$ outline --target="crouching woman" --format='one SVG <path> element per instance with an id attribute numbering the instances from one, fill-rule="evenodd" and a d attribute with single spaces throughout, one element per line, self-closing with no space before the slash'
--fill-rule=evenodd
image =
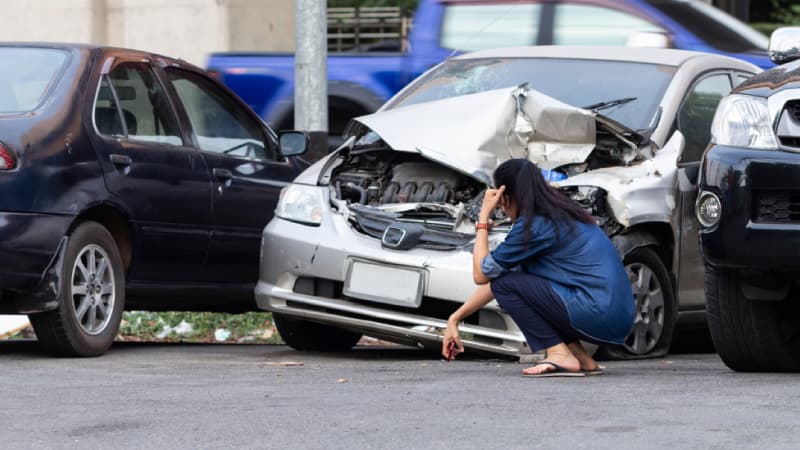
<path id="1" fill-rule="evenodd" d="M 443 342 L 443 353 L 447 358 L 464 350 L 458 332 L 458 323 L 495 298 L 500 306 L 513 318 L 533 351 L 546 350 L 544 361 L 522 370 L 525 376 L 579 376 L 602 373 L 597 364 L 582 346 L 581 341 L 621 344 L 632 328 L 635 304 L 627 275 L 619 256 L 609 239 L 596 224 L 593 217 L 545 182 L 538 167 L 527 159 L 512 159 L 501 164 L 494 173 L 495 189 L 486 190 L 477 226 L 473 260 L 473 277 L 479 287 L 468 301 L 450 316 Z M 504 241 L 493 252 L 488 251 L 489 216 L 498 205 L 514 223 Z"/>

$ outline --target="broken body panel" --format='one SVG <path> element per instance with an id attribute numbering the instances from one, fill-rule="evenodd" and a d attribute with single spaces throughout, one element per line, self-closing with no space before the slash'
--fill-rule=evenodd
<path id="1" fill-rule="evenodd" d="M 677 158 L 683 146 L 682 136 L 677 132 L 660 150 L 644 136 L 607 117 L 592 111 L 573 107 L 524 86 L 483 92 L 397 108 L 357 119 L 364 127 L 353 142 L 352 151 L 357 151 L 366 142 L 374 146 L 377 137 L 365 138 L 371 130 L 384 144 L 395 151 L 414 153 L 468 176 L 486 185 L 491 185 L 491 174 L 500 163 L 510 158 L 527 158 L 543 169 L 557 171 L 565 179 L 552 182 L 556 187 L 593 186 L 605 191 L 610 212 L 616 222 L 625 227 L 648 221 L 669 222 L 675 206 L 674 190 Z M 464 217 L 464 205 L 430 204 L 380 204 L 382 210 L 395 212 L 415 210 L 425 207 L 447 210 L 453 217 Z M 466 203 L 481 204 L 478 198 Z"/>

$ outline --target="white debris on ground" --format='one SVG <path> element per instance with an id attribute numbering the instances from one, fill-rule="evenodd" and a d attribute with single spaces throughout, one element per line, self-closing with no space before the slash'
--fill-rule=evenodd
<path id="1" fill-rule="evenodd" d="M 192 334 L 193 330 L 193 326 L 184 320 L 182 320 L 177 326 L 173 327 L 167 326 L 169 325 L 164 325 L 160 331 L 154 335 L 159 339 L 163 339 L 170 335 L 174 333 L 176 335 L 186 337 Z"/>
<path id="2" fill-rule="evenodd" d="M 24 315 L 0 315 L 0 338 L 4 338 L 8 335 L 20 330 L 21 329 L 29 326 L 28 316 Z"/>
<path id="3" fill-rule="evenodd" d="M 216 341 L 226 341 L 230 338 L 231 334 L 231 332 L 225 329 L 221 328 L 215 330 L 214 335 Z"/>
<path id="4" fill-rule="evenodd" d="M 295 361 L 268 361 L 260 365 L 262 367 L 271 366 L 292 367 L 299 366 L 303 366 L 304 364 L 303 362 Z"/>

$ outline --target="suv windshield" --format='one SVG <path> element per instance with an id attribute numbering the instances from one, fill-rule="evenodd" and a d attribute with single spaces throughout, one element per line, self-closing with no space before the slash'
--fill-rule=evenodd
<path id="1" fill-rule="evenodd" d="M 697 1 L 692 2 L 682 1 L 648 0 L 648 3 L 713 47 L 721 51 L 732 52 L 766 51 L 770 40 L 765 36 L 742 22 L 709 4 Z"/>
<path id="2" fill-rule="evenodd" d="M 34 109 L 43 102 L 50 86 L 54 83 L 69 53 L 61 50 L 40 48 L 6 47 L 0 47 L 0 67 L 4 68 L 0 73 L 0 113 L 13 113 L 28 112 Z"/>
<path id="3" fill-rule="evenodd" d="M 525 83 L 532 89 L 579 108 L 621 99 L 635 99 L 602 109 L 603 114 L 635 130 L 643 130 L 650 127 L 665 90 L 675 72 L 675 67 L 645 63 L 593 60 L 538 58 L 480 58 L 472 59 L 450 60 L 417 80 L 388 103 L 386 109 L 496 89 L 515 86 Z"/>

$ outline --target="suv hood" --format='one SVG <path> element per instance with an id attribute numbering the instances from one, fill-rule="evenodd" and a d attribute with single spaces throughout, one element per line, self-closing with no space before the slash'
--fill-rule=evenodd
<path id="1" fill-rule="evenodd" d="M 379 112 L 354 119 L 373 131 L 393 150 L 421 153 L 427 158 L 445 165 L 490 184 L 491 174 L 500 163 L 510 158 L 527 158 L 543 169 L 553 169 L 566 165 L 584 163 L 597 145 L 599 138 L 612 139 L 620 154 L 622 164 L 628 164 L 638 156 L 639 146 L 646 138 L 616 121 L 595 112 L 574 107 L 522 85 L 517 87 L 488 91 L 417 104 Z"/>

